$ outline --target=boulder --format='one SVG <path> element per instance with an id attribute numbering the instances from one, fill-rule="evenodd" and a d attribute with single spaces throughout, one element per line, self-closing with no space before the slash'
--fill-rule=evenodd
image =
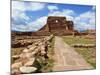
<path id="1" fill-rule="evenodd" d="M 45 55 L 47 53 L 45 51 L 41 51 L 41 55 Z"/>
<path id="2" fill-rule="evenodd" d="M 23 73 L 31 73 L 36 71 L 38 69 L 34 67 L 30 67 L 22 66 L 22 68 L 21 66 L 19 70 Z"/>
<path id="3" fill-rule="evenodd" d="M 41 51 L 44 51 L 45 49 L 45 45 L 41 45 L 40 48 Z"/>
<path id="4" fill-rule="evenodd" d="M 18 63 L 13 63 L 11 66 L 12 71 L 13 69 L 17 69 L 22 66 L 22 63 L 20 62 L 16 62 Z"/>
<path id="5" fill-rule="evenodd" d="M 28 49 L 31 51 L 33 51 L 36 47 L 37 46 L 33 46 Z"/>
<path id="6" fill-rule="evenodd" d="M 13 55 L 12 58 L 15 59 L 19 59 L 20 55 Z"/>
<path id="7" fill-rule="evenodd" d="M 26 58 L 30 58 L 34 55 L 33 54 L 28 52 L 29 53 L 24 53 L 20 54 L 20 58 L 25 59 Z"/>
<path id="8" fill-rule="evenodd" d="M 28 48 L 28 49 L 32 47 L 32 45 L 30 45 L 26 47 Z"/>
<path id="9" fill-rule="evenodd" d="M 22 51 L 26 53 L 30 51 L 26 48 Z"/>
<path id="10" fill-rule="evenodd" d="M 12 69 L 11 71 L 11 75 L 19 75 L 20 73 L 21 72 L 17 69 Z"/>
<path id="11" fill-rule="evenodd" d="M 28 62 L 26 62 L 24 66 L 29 66 L 33 65 L 33 64 L 35 60 L 35 58 L 30 58 Z"/>

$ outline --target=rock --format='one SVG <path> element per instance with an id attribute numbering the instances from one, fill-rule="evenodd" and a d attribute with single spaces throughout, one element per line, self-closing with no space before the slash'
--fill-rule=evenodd
<path id="1" fill-rule="evenodd" d="M 16 63 L 15 63 L 11 65 L 12 70 L 13 69 L 17 69 L 22 66 L 22 63 L 20 62 Z"/>
<path id="2" fill-rule="evenodd" d="M 30 58 L 34 55 L 31 53 L 26 53 L 26 57 L 29 58 Z"/>
<path id="3" fill-rule="evenodd" d="M 26 53 L 30 51 L 26 48 L 22 51 Z"/>
<path id="4" fill-rule="evenodd" d="M 41 45 L 40 48 L 41 51 L 44 51 L 45 49 L 45 45 Z"/>
<path id="5" fill-rule="evenodd" d="M 37 52 L 38 51 L 33 51 L 32 53 L 34 56 Z"/>
<path id="6" fill-rule="evenodd" d="M 21 55 L 20 53 L 20 58 L 25 59 L 26 58 L 30 58 L 34 55 L 31 53 L 22 53 Z"/>
<path id="7" fill-rule="evenodd" d="M 41 41 L 39 44 L 39 46 L 43 44 Z"/>
<path id="8" fill-rule="evenodd" d="M 45 51 L 41 51 L 41 55 L 45 55 L 47 53 Z"/>
<path id="9" fill-rule="evenodd" d="M 38 46 L 38 43 L 36 41 L 35 46 Z"/>
<path id="10" fill-rule="evenodd" d="M 13 55 L 12 58 L 15 59 L 19 59 L 20 55 Z"/>
<path id="11" fill-rule="evenodd" d="M 12 69 L 11 71 L 11 75 L 19 75 L 20 73 L 21 72 L 17 69 Z"/>
<path id="12" fill-rule="evenodd" d="M 21 66 L 19 70 L 23 73 L 31 73 L 36 71 L 38 69 L 34 67 L 28 67 L 22 66 L 22 68 Z"/>
<path id="13" fill-rule="evenodd" d="M 37 46 L 33 46 L 28 49 L 31 51 L 33 51 L 36 47 Z"/>
<path id="14" fill-rule="evenodd" d="M 35 58 L 30 58 L 28 62 L 25 63 L 25 66 L 29 66 L 33 65 L 33 64 L 35 60 Z"/>
<path id="15" fill-rule="evenodd" d="M 28 48 L 28 49 L 32 47 L 32 45 L 30 45 L 26 47 Z"/>

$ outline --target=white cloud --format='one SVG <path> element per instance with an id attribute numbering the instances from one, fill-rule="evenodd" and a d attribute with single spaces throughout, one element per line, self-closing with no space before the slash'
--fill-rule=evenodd
<path id="1" fill-rule="evenodd" d="M 83 29 L 81 30 L 86 29 L 94 29 L 95 27 L 95 10 L 94 12 L 95 7 L 92 8 L 92 11 L 85 12 L 79 15 L 80 14 L 76 14 L 80 16 L 75 17 L 76 13 L 72 10 L 68 9 L 64 9 L 61 11 L 58 10 L 58 7 L 54 5 L 52 6 L 50 5 L 46 7 L 50 10 L 49 14 L 46 15 L 41 17 L 38 19 L 32 22 L 29 22 L 30 19 L 32 19 L 28 16 L 27 15 L 25 12 L 26 11 L 37 11 L 42 10 L 45 6 L 45 4 L 43 3 L 33 3 L 29 2 L 29 3 L 14 1 L 12 1 L 12 17 L 15 21 L 24 20 L 24 21 L 26 24 L 27 25 L 19 24 L 21 25 L 17 25 L 13 23 L 12 26 L 12 30 L 21 31 L 36 31 L 38 30 L 46 24 L 47 17 L 50 16 L 65 16 L 67 20 L 73 20 L 75 25 L 75 28 L 78 29 Z"/>
<path id="2" fill-rule="evenodd" d="M 12 24 L 12 30 L 21 31 L 36 31 L 43 27 L 46 23 L 47 21 L 47 17 L 50 16 L 66 16 L 67 20 L 72 20 L 73 18 L 74 17 L 70 16 L 74 14 L 74 11 L 68 9 L 68 10 L 59 11 L 55 11 L 51 12 L 46 16 L 41 17 L 38 19 L 32 22 L 28 22 L 27 25 L 21 25 L 23 24 L 19 25 Z M 21 15 L 20 13 L 21 16 L 19 17 L 23 18 L 26 16 L 23 14 Z M 18 15 L 19 15 L 19 11 L 18 13 L 15 14 Z M 30 19 L 29 16 L 28 18 Z M 21 13 L 22 13 L 22 12 L 21 11 Z"/>
<path id="3" fill-rule="evenodd" d="M 25 11 L 35 11 L 42 10 L 45 6 L 45 4 L 41 3 L 37 3 L 27 2 L 13 1 L 12 2 L 12 17 L 14 20 L 18 20 L 21 19 L 27 21 L 31 19 L 26 15 Z"/>
<path id="4" fill-rule="evenodd" d="M 58 7 L 53 5 L 49 5 L 47 8 L 52 12 L 52 11 L 57 10 L 58 10 Z"/>
<path id="5" fill-rule="evenodd" d="M 38 30 L 46 24 L 47 17 L 46 16 L 42 16 L 44 17 L 41 17 L 35 21 L 27 23 L 27 25 L 18 25 L 12 24 L 12 30 L 21 31 L 37 31 Z"/>
<path id="6" fill-rule="evenodd" d="M 80 29 L 78 30 L 82 29 L 81 30 L 91 29 L 95 29 L 95 23 L 96 25 L 95 20 L 95 12 L 93 11 L 88 11 L 86 12 L 81 14 L 74 19 L 74 21 L 76 29 Z"/>
<path id="7" fill-rule="evenodd" d="M 74 17 L 72 16 L 76 13 L 72 10 L 66 9 L 67 10 L 58 11 L 50 12 L 48 16 L 65 16 L 67 20 L 73 20 Z"/>
<path id="8" fill-rule="evenodd" d="M 36 31 L 43 27 L 46 23 L 47 22 L 47 18 L 48 17 L 45 16 L 41 17 L 35 21 L 34 21 L 30 23 L 29 24 L 30 28 L 31 26 L 33 30 L 35 26 L 36 30 Z"/>
<path id="9" fill-rule="evenodd" d="M 96 6 L 94 6 L 93 5 L 92 10 L 95 10 L 96 8 Z"/>
<path id="10" fill-rule="evenodd" d="M 25 21 L 29 20 L 30 20 L 30 19 L 25 13 L 21 11 L 13 10 L 12 13 L 12 18 L 15 20 L 20 20 L 18 19 L 27 20 Z"/>
<path id="11" fill-rule="evenodd" d="M 22 25 L 24 24 L 18 25 L 17 26 L 14 22 L 12 25 L 12 30 L 21 31 L 32 31 L 30 30 L 37 31 L 35 30 L 39 29 L 39 25 L 35 25 L 38 24 L 42 24 L 42 21 L 41 23 L 42 19 L 41 21 L 39 20 L 37 20 L 31 23 L 29 22 L 30 18 L 31 17 L 27 16 L 28 15 L 24 12 L 27 11 L 37 11 L 42 10 L 45 6 L 45 4 L 41 3 L 37 3 L 33 2 L 35 3 L 29 2 L 24 3 L 26 2 L 14 1 L 12 1 L 12 19 L 16 22 L 20 21 L 18 20 L 24 21 L 24 23 L 28 24 L 26 25 Z M 40 17 L 40 19 L 41 19 L 41 18 Z M 35 22 L 37 23 L 34 23 Z M 32 23 L 33 23 L 33 24 L 32 25 Z"/>
<path id="12" fill-rule="evenodd" d="M 35 3 L 28 2 L 24 2 L 16 1 L 12 1 L 12 10 L 27 11 L 29 10 L 33 11 L 37 11 L 43 9 L 45 6 L 45 4 L 41 3 L 37 3 L 33 2 Z"/>
<path id="13" fill-rule="evenodd" d="M 26 5 L 26 10 L 37 11 L 42 9 L 46 6 L 45 5 L 44 3 L 30 3 L 27 7 Z"/>

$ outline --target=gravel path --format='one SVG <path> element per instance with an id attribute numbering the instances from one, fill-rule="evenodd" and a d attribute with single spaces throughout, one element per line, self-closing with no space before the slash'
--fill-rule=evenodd
<path id="1" fill-rule="evenodd" d="M 74 48 L 70 47 L 69 45 L 65 43 L 61 37 L 56 36 L 55 39 L 54 49 L 55 53 L 54 57 L 55 61 L 53 69 L 53 71 L 63 71 L 76 70 L 80 70 L 93 69 L 93 67 L 84 60 L 84 58 L 75 51 Z"/>

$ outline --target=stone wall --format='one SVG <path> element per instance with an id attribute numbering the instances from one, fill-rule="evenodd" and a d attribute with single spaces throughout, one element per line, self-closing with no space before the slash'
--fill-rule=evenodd
<path id="1" fill-rule="evenodd" d="M 11 71 L 12 75 L 18 75 L 22 73 L 32 73 L 37 71 L 41 68 L 39 67 L 38 66 L 42 64 L 39 64 L 39 62 L 45 61 L 49 58 L 48 53 L 48 47 L 50 46 L 50 42 L 53 37 L 53 35 L 52 35 L 50 36 L 49 36 L 39 40 L 35 43 L 33 43 L 33 44 L 28 46 L 24 49 L 23 49 L 22 53 L 18 55 L 14 55 L 12 56 L 12 60 L 14 60 L 14 61 L 11 66 Z M 40 56 L 41 60 L 39 58 Z M 39 65 L 37 66 L 36 67 L 37 64 Z"/>

